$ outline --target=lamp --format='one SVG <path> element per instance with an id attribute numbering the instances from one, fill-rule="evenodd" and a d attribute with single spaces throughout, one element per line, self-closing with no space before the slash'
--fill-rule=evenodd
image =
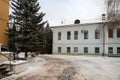
<path id="1" fill-rule="evenodd" d="M 13 58 L 15 61 L 15 50 L 16 52 L 15 48 L 16 50 L 15 45 L 15 33 L 16 35 L 15 31 L 16 32 L 15 19 L 14 17 L 10 15 L 9 18 L 9 20 L 7 24 L 9 29 L 13 30 L 14 38 L 14 42 L 13 40 L 14 44 L 13 48 L 14 46 L 13 51 Z"/>

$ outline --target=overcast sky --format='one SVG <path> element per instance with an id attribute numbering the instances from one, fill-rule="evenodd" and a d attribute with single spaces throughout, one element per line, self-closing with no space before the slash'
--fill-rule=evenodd
<path id="1" fill-rule="evenodd" d="M 54 26 L 52 25 L 60 25 L 62 20 L 64 20 L 64 24 L 73 24 L 75 19 L 80 19 L 81 21 L 81 23 L 83 23 L 87 21 L 95 20 L 99 20 L 101 18 L 101 14 L 104 13 L 106 13 L 105 0 L 37 0 L 39 1 L 41 6 L 41 10 L 39 10 L 47 14 L 45 16 L 44 19 L 44 20 L 48 20 L 50 24 L 50 25 Z"/>
<path id="2" fill-rule="evenodd" d="M 61 21 L 63 20 L 65 25 L 68 24 L 73 24 L 76 19 L 78 19 L 82 22 L 80 23 L 85 23 L 90 22 L 97 21 L 101 19 L 101 14 L 106 13 L 105 0 L 38 0 L 38 3 L 39 1 L 41 7 L 40 12 L 43 12 L 47 14 L 44 17 L 44 21 L 49 20 L 47 21 L 51 24 L 49 25 L 52 26 L 61 25 Z M 11 11 L 10 12 L 11 14 Z"/>

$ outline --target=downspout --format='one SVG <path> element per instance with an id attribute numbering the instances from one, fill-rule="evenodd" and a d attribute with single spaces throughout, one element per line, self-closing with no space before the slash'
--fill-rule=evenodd
<path id="1" fill-rule="evenodd" d="M 102 56 L 105 56 L 105 23 L 103 23 L 103 51 Z"/>

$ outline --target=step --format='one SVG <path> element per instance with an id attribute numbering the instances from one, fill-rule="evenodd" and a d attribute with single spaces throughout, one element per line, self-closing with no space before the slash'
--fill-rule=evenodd
<path id="1" fill-rule="evenodd" d="M 0 67 L 4 66 L 4 64 L 0 64 Z"/>
<path id="2" fill-rule="evenodd" d="M 7 69 L 5 68 L 7 67 L 4 66 L 0 67 L 0 71 Z"/>
<path id="3" fill-rule="evenodd" d="M 15 73 L 11 71 L 10 72 L 9 71 L 7 75 L 9 76 Z"/>
<path id="4" fill-rule="evenodd" d="M 8 70 L 2 73 L 1 74 L 0 79 L 3 78 L 4 78 L 13 74 L 15 74 L 13 72 L 8 69 L 6 69 Z"/>
<path id="5" fill-rule="evenodd" d="M 3 72 L 2 71 L 2 75 L 6 75 L 11 71 L 7 71 L 7 70 Z"/>

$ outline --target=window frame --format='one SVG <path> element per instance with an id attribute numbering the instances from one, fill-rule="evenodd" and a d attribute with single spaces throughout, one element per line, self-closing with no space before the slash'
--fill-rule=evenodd
<path id="1" fill-rule="evenodd" d="M 88 30 L 84 30 L 84 39 L 88 39 Z"/>
<path id="2" fill-rule="evenodd" d="M 74 52 L 78 53 L 76 52 L 78 52 L 78 47 L 74 47 Z M 76 48 L 76 49 L 75 50 L 75 48 Z"/>
<path id="3" fill-rule="evenodd" d="M 71 40 L 71 31 L 67 31 L 67 40 Z"/>
<path id="4" fill-rule="evenodd" d="M 78 31 L 74 31 L 74 40 L 78 40 Z"/>
<path id="5" fill-rule="evenodd" d="M 95 30 L 95 39 L 100 39 L 100 30 Z"/>
<path id="6" fill-rule="evenodd" d="M 99 47 L 95 47 L 95 53 L 100 53 L 100 48 Z M 98 50 L 97 51 L 97 49 L 98 49 Z"/>
<path id="7" fill-rule="evenodd" d="M 88 53 L 88 47 L 84 47 L 84 53 Z"/>
<path id="8" fill-rule="evenodd" d="M 117 28 L 117 38 L 120 38 L 120 28 Z"/>
<path id="9" fill-rule="evenodd" d="M 58 32 L 58 40 L 61 40 L 61 37 L 62 33 L 60 32 Z"/>
<path id="10" fill-rule="evenodd" d="M 108 52 L 109 54 L 113 54 L 113 48 L 114 47 L 108 47 Z M 110 50 L 111 48 L 112 50 Z"/>
<path id="11" fill-rule="evenodd" d="M 61 53 L 62 49 L 61 47 L 58 47 L 58 53 Z"/>
<path id="12" fill-rule="evenodd" d="M 117 47 L 117 54 L 120 54 L 120 47 Z M 118 49 L 119 49 L 119 50 L 118 51 Z"/>
<path id="13" fill-rule="evenodd" d="M 67 53 L 70 53 L 71 51 L 71 47 L 67 47 Z M 68 50 L 68 48 L 69 48 L 69 49 Z"/>
<path id="14" fill-rule="evenodd" d="M 108 38 L 113 38 L 114 37 L 113 30 L 114 29 L 109 29 L 108 32 Z"/>

